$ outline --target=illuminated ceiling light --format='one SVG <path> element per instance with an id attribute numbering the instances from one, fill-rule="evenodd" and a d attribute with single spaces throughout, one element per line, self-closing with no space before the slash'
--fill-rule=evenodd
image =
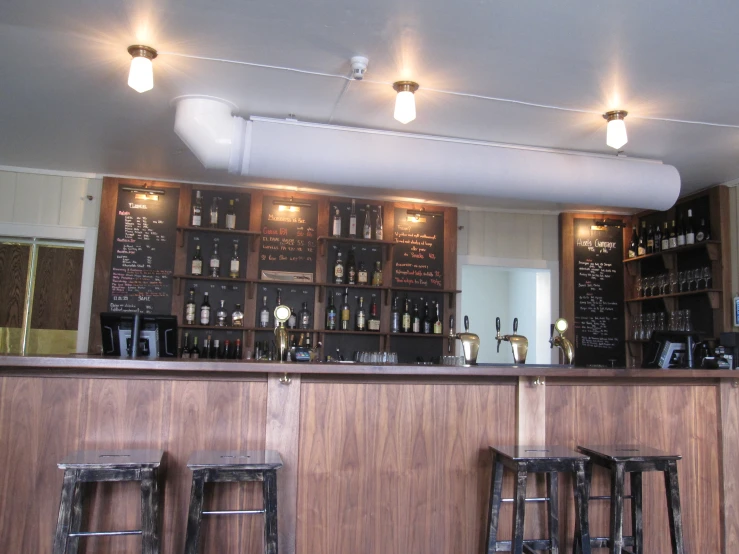
<path id="1" fill-rule="evenodd" d="M 152 60 L 157 57 L 157 51 L 149 46 L 141 45 L 133 45 L 128 47 L 128 52 L 132 57 L 128 81 L 128 85 L 139 93 L 145 92 L 153 88 L 153 71 Z"/>
<path id="2" fill-rule="evenodd" d="M 624 119 L 628 115 L 628 111 L 618 110 L 606 112 L 603 116 L 608 122 L 607 127 L 607 138 L 606 142 L 608 146 L 618 150 L 627 143 L 628 139 Z"/>
<path id="3" fill-rule="evenodd" d="M 398 81 L 393 84 L 393 88 L 397 93 L 394 115 L 395 119 L 404 124 L 408 123 L 416 118 L 416 114 L 414 94 L 419 87 L 417 83 L 410 81 Z"/>

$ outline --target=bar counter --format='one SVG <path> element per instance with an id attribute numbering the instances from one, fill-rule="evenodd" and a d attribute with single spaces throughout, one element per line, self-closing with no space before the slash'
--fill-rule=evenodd
<path id="1" fill-rule="evenodd" d="M 739 455 L 739 371 L 582 369 L 565 366 L 445 366 L 330 364 L 289 364 L 223 361 L 144 361 L 83 356 L 53 357 L 0 356 L 0 543 L 7 552 L 50 553 L 62 481 L 56 462 L 75 449 L 160 448 L 167 452 L 162 551 L 169 554 L 183 551 L 191 475 L 184 464 L 194 450 L 274 449 L 279 451 L 286 465 L 278 472 L 280 553 L 470 553 L 483 553 L 491 468 L 488 444 L 558 444 L 573 448 L 579 443 L 640 443 L 683 455 L 678 465 L 686 552 L 733 552 L 739 542 L 739 484 L 735 465 Z M 135 484 L 101 484 L 96 488 L 83 529 L 103 530 L 137 528 L 139 503 Z M 261 552 L 261 518 L 236 516 L 204 519 L 204 552 Z M 644 474 L 645 553 L 666 554 L 671 550 L 662 475 Z M 262 491 L 250 483 L 243 488 L 225 486 L 213 499 L 212 510 L 260 507 Z M 82 540 L 80 552 L 133 552 L 139 547 L 139 537 L 99 537 Z M 560 492 L 560 526 L 562 551 L 570 550 L 574 523 L 571 483 L 563 477 Z M 544 505 L 530 504 L 526 509 L 527 539 L 545 536 Z M 607 502 L 591 503 L 591 535 L 607 536 Z M 595 468 L 592 494 L 609 494 L 608 475 Z M 511 506 L 504 503 L 499 539 L 511 538 Z M 529 495 L 544 496 L 544 481 L 530 479 Z M 512 497 L 513 479 L 504 481 L 504 497 Z"/>

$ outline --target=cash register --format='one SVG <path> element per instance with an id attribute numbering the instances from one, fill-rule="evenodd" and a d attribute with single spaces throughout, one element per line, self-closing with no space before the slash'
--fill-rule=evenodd
<path id="1" fill-rule="evenodd" d="M 107 312 L 100 315 L 102 336 L 103 354 L 107 356 L 130 357 L 143 357 L 156 358 L 177 356 L 177 317 L 170 315 L 156 315 L 132 313 Z"/>

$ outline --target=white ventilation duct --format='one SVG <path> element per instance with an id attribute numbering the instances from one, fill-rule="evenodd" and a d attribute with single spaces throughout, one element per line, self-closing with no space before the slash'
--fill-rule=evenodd
<path id="1" fill-rule="evenodd" d="M 193 151 L 206 168 L 220 168 L 247 176 L 331 184 L 477 195 L 506 198 L 630 208 L 666 210 L 677 200 L 680 190 L 680 177 L 676 169 L 660 162 L 448 138 L 253 117 L 247 122 L 238 117 L 232 117 L 229 105 L 218 100 L 186 98 L 178 102 L 175 131 Z"/>

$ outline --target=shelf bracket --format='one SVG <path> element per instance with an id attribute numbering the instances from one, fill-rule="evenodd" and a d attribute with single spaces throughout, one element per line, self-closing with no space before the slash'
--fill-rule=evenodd
<path id="1" fill-rule="evenodd" d="M 250 244 L 251 252 L 253 253 L 257 251 L 257 241 L 261 238 L 260 235 L 251 235 L 250 238 Z"/>
<path id="2" fill-rule="evenodd" d="M 321 286 L 318 286 L 318 301 L 319 303 L 323 303 L 324 301 L 324 291 L 325 287 L 323 285 L 319 285 Z"/>
<path id="3" fill-rule="evenodd" d="M 720 245 L 713 243 L 707 243 L 706 246 L 707 252 L 710 260 L 715 262 L 719 260 L 721 256 L 720 255 Z"/>
<path id="4" fill-rule="evenodd" d="M 256 283 L 252 282 L 248 282 L 247 284 L 248 298 L 250 300 L 254 299 L 255 290 L 256 286 Z"/>
<path id="5" fill-rule="evenodd" d="M 179 246 L 180 248 L 184 247 L 185 243 L 184 238 L 184 234 L 185 234 L 183 229 L 177 229 Z"/>
<path id="6" fill-rule="evenodd" d="M 721 305 L 720 298 L 720 293 L 716 292 L 709 292 L 707 293 L 711 306 L 713 310 L 719 309 Z"/>

